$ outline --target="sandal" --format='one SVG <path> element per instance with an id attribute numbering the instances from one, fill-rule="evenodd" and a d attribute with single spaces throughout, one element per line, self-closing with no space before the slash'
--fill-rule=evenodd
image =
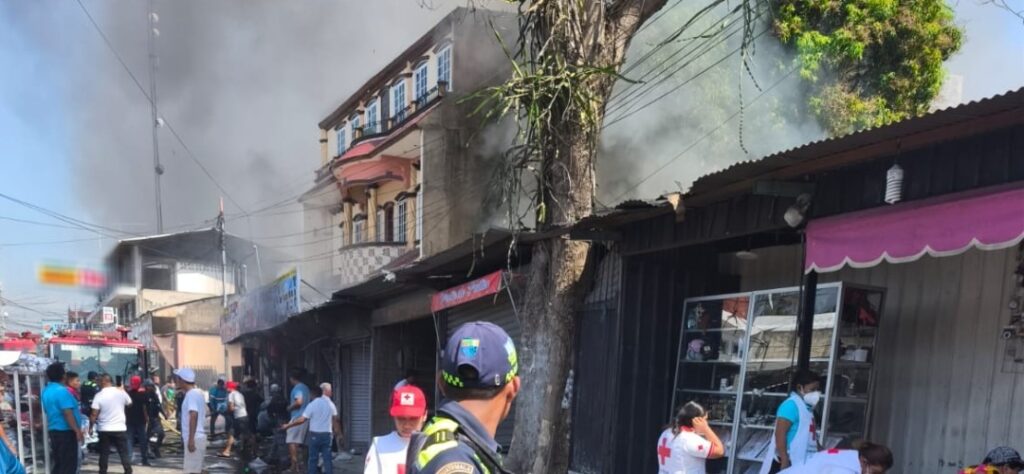
<path id="1" fill-rule="evenodd" d="M 230 459 L 232 455 L 221 452 L 223 453 L 217 453 L 217 457 Z"/>

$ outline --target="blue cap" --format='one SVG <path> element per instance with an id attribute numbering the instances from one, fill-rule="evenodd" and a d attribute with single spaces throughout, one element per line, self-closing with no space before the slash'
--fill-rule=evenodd
<path id="1" fill-rule="evenodd" d="M 511 381 L 518 372 L 518 359 L 514 342 L 504 330 L 495 324 L 477 321 L 466 323 L 459 327 L 448 340 L 441 362 L 442 378 L 447 385 L 456 388 L 487 388 L 500 387 Z"/>

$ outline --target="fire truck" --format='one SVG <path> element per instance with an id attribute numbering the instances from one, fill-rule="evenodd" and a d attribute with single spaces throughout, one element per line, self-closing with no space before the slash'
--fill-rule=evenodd
<path id="1" fill-rule="evenodd" d="M 109 331 L 82 329 L 57 329 L 51 338 L 43 340 L 46 356 L 64 362 L 67 369 L 83 375 L 91 371 L 123 376 L 126 380 L 130 374 L 143 373 L 148 370 L 144 345 L 137 341 L 129 338 L 127 328 L 117 327 L 115 331 Z"/>
<path id="2" fill-rule="evenodd" d="M 0 340 L 0 350 L 25 352 L 33 354 L 38 354 L 41 339 L 41 335 L 28 332 L 17 333 L 15 332 L 6 332 Z"/>

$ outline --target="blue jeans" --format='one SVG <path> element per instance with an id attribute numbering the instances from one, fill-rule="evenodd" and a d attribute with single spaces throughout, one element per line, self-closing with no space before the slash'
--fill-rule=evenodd
<path id="1" fill-rule="evenodd" d="M 333 472 L 331 452 L 331 448 L 333 437 L 331 433 L 314 432 L 310 432 L 308 438 L 309 451 L 308 456 L 308 474 L 318 474 L 318 457 L 323 459 L 323 473 L 328 474 Z"/>

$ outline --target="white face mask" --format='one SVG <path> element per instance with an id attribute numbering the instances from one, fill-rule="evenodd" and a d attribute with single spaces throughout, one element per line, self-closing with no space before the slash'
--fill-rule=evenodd
<path id="1" fill-rule="evenodd" d="M 815 391 L 809 392 L 803 395 L 802 397 L 805 402 L 808 405 L 813 408 L 818 404 L 822 396 L 822 391 Z"/>

